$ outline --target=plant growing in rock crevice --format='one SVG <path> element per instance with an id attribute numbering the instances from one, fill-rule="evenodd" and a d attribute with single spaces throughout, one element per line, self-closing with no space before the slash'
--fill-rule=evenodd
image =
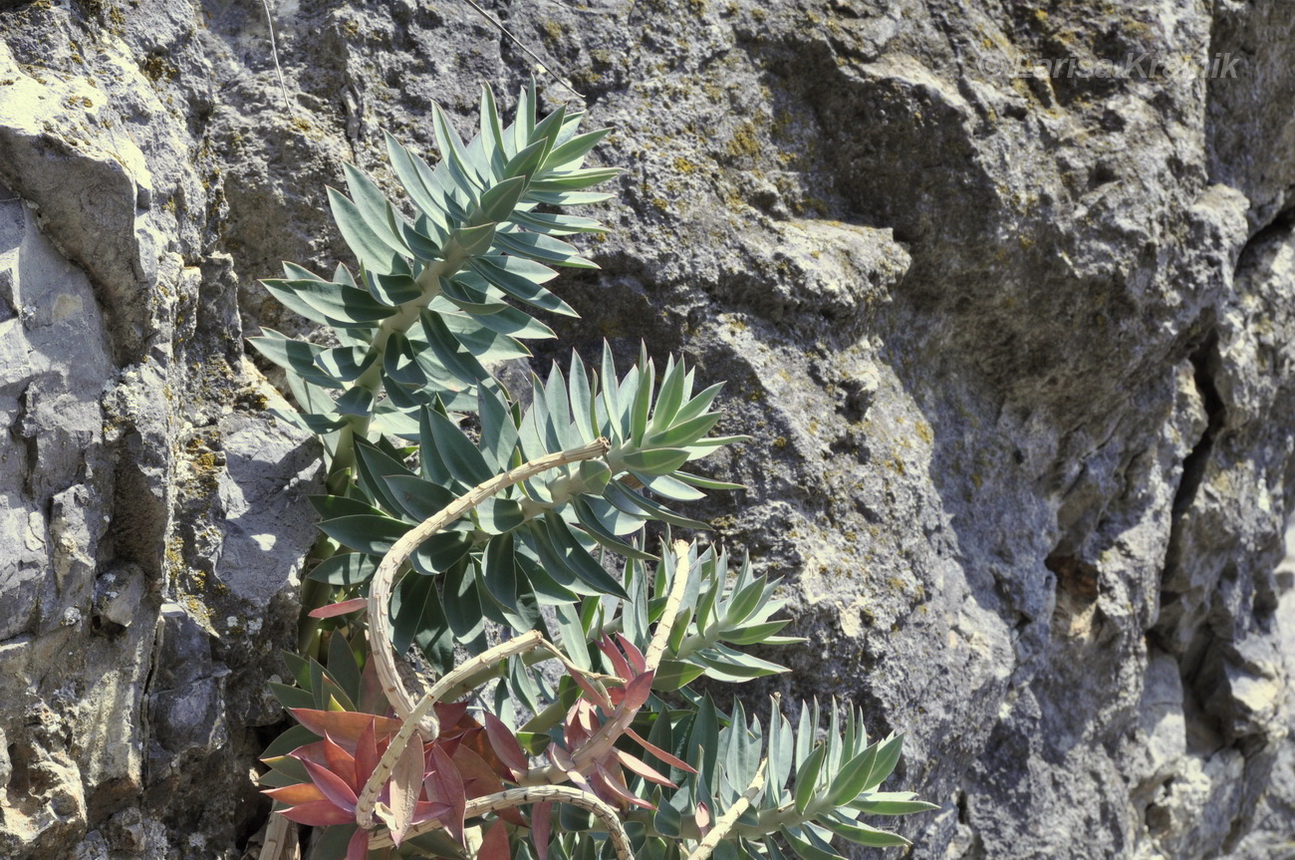
<path id="1" fill-rule="evenodd" d="M 701 676 L 734 683 L 784 670 L 740 649 L 798 641 L 779 636 L 777 584 L 715 548 L 667 538 L 655 555 L 647 545 L 645 524 L 704 529 L 669 506 L 733 487 L 685 468 L 732 439 L 714 436 L 716 385 L 695 393 L 695 371 L 672 358 L 659 373 L 645 353 L 622 375 L 607 348 L 594 370 L 573 355 L 567 370 L 533 378 L 527 404 L 489 371 L 499 361 L 529 356 L 523 340 L 555 336 L 527 308 L 571 316 L 571 308 L 545 287 L 557 266 L 594 266 L 561 237 L 604 231 L 596 221 L 562 213 L 563 207 L 606 199 L 590 189 L 616 172 L 581 166 L 605 131 L 578 133 L 580 116 L 560 109 L 540 119 L 533 85 L 521 93 L 515 122 L 504 127 L 489 89 L 483 91 L 479 134 L 465 145 L 438 107 L 432 121 L 442 159 L 434 168 L 388 136 L 388 156 L 415 215 L 408 219 L 357 168 L 346 167 L 349 196 L 329 188 L 332 212 L 359 265 L 326 279 L 293 264 L 267 286 L 286 306 L 334 333 L 335 347 L 296 341 L 269 330 L 252 343 L 286 371 L 301 413 L 290 417 L 324 438 L 330 461 L 328 494 L 315 499 L 326 538 L 302 599 L 312 608 L 299 653 L 288 657 L 295 683 L 274 689 L 299 722 L 266 750 L 268 792 L 282 817 L 315 827 L 313 857 L 426 856 L 498 858 L 691 857 L 834 857 L 833 837 L 871 846 L 905 845 L 903 838 L 858 821 L 862 814 L 898 815 L 934 808 L 906 794 L 876 790 L 898 761 L 900 737 L 870 741 L 858 713 L 832 705 L 822 741 L 818 705 L 802 706 L 796 731 L 775 706 L 767 724 L 748 719 L 740 703 L 727 713 L 687 686 Z"/>

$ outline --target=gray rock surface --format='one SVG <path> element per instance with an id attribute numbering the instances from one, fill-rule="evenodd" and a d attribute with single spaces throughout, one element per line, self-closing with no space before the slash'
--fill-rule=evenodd
<path id="1" fill-rule="evenodd" d="M 729 380 L 726 427 L 754 438 L 712 467 L 750 488 L 706 506 L 719 535 L 787 577 L 798 631 L 811 639 L 771 689 L 855 701 L 875 730 L 909 734 L 898 783 L 942 804 L 942 812 L 901 821 L 917 858 L 1295 857 L 1295 580 L 1282 546 L 1295 482 L 1295 111 L 1295 5 L 1273 0 L 957 4 L 951 0 L 672 0 L 494 3 L 487 7 L 583 94 L 595 122 L 616 128 L 596 157 L 625 169 L 600 213 L 616 230 L 588 249 L 603 271 L 566 276 L 561 289 L 585 319 L 562 330 L 580 350 L 685 352 L 708 381 Z M 263 687 L 293 629 L 292 583 L 312 533 L 302 495 L 313 474 L 310 443 L 267 417 L 268 388 L 242 359 L 241 334 L 262 325 L 302 332 L 255 282 L 289 259 L 324 269 L 345 251 L 327 216 L 323 189 L 350 159 L 390 186 L 382 165 L 382 130 L 432 151 L 427 111 L 435 99 L 469 127 L 481 82 L 511 93 L 535 63 L 463 3 L 271 1 L 285 92 L 275 74 L 264 5 L 256 0 L 36 0 L 0 3 L 0 333 L 0 628 L 0 854 L 16 857 L 236 857 L 264 814 L 245 778 L 274 713 Z M 570 94 L 547 83 L 550 107 Z M 1031 74 L 1041 59 L 1071 64 Z"/>

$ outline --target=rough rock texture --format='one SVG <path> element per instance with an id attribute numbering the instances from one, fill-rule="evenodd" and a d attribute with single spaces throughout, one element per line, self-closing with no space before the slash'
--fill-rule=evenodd
<path id="1" fill-rule="evenodd" d="M 589 250 L 604 270 L 565 278 L 564 291 L 586 319 L 564 329 L 577 347 L 687 353 L 709 381 L 728 379 L 727 427 L 754 440 L 713 467 L 750 488 L 707 507 L 720 535 L 788 576 L 799 630 L 812 639 L 775 687 L 862 704 L 875 730 L 909 733 L 900 782 L 944 807 L 900 823 L 919 857 L 1295 857 L 1295 572 L 1282 562 L 1295 463 L 1295 4 L 1233 0 L 961 2 L 957 0 L 594 0 L 583 3 L 493 1 L 486 6 L 583 94 L 595 121 L 615 127 L 597 157 L 626 169 L 602 215 L 617 229 Z M 275 713 L 262 694 L 278 648 L 291 645 L 293 582 L 312 530 L 303 499 L 315 449 L 262 411 L 272 394 L 241 356 L 240 334 L 263 324 L 300 331 L 256 284 L 286 258 L 324 268 L 344 250 L 326 215 L 323 190 L 351 159 L 383 181 L 381 131 L 431 148 L 427 109 L 435 99 L 468 124 L 482 81 L 512 92 L 534 62 L 463 3 L 271 1 L 285 89 L 275 76 L 264 4 L 256 0 L 3 0 L 0 4 L 0 365 L 0 699 L 0 854 L 9 857 L 237 857 L 264 812 L 245 778 Z M 1067 59 L 1053 74 L 1011 74 L 1043 59 Z M 1073 73 L 1096 60 L 1113 61 L 1116 75 Z M 550 105 L 571 94 L 549 83 Z"/>

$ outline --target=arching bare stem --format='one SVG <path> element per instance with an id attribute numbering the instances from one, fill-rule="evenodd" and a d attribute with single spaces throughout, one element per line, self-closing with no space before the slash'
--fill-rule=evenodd
<path id="1" fill-rule="evenodd" d="M 718 845 L 731 830 L 759 792 L 764 781 L 768 758 L 761 760 L 757 773 L 744 792 L 720 818 L 693 852 L 689 854 L 687 860 L 707 860 Z"/>
<path id="2" fill-rule="evenodd" d="M 601 437 L 588 445 L 535 459 L 481 484 L 402 536 L 384 556 L 372 580 L 368 602 L 368 638 L 372 657 L 375 661 L 382 688 L 400 717 L 407 721 L 416 701 L 416 696 L 406 689 L 396 668 L 396 657 L 392 649 L 393 631 L 389 615 L 389 605 L 401 567 L 420 544 L 491 497 L 508 488 L 548 470 L 574 462 L 592 459 L 605 455 L 610 449 L 609 441 Z M 428 739 L 435 736 L 438 730 L 433 718 L 422 727 L 428 734 Z"/>
<path id="3" fill-rule="evenodd" d="M 618 860 L 631 860 L 633 855 L 629 838 L 615 809 L 591 793 L 570 786 L 547 785 L 509 789 L 481 797 L 467 800 L 464 817 L 469 818 L 506 808 L 545 802 L 565 803 L 579 807 L 595 815 L 608 831 Z M 443 827 L 440 821 L 432 820 L 413 825 L 403 837 L 407 840 Z M 388 832 L 372 835 L 369 845 L 371 850 L 394 845 Z"/>

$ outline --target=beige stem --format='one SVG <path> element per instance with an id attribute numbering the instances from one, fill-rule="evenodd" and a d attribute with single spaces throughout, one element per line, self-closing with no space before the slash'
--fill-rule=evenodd
<path id="1" fill-rule="evenodd" d="M 357 799 L 356 821 L 366 828 L 372 825 L 373 804 L 392 767 L 415 730 L 428 742 L 440 732 L 432 706 L 445 692 L 488 663 L 531 649 L 543 640 L 538 633 L 523 635 L 490 649 L 439 680 L 427 694 L 418 698 L 406 688 L 398 670 L 392 642 L 394 634 L 389 614 L 389 605 L 399 572 L 407 559 L 421 543 L 489 498 L 506 489 L 552 468 L 605 455 L 610 448 L 608 441 L 601 437 L 588 445 L 538 458 L 482 483 L 403 535 L 384 556 L 372 580 L 367 609 L 369 621 L 368 642 L 383 690 L 404 724 Z"/>
<path id="2" fill-rule="evenodd" d="M 477 671 L 481 667 L 532 649 L 544 641 L 540 633 L 533 630 L 491 648 L 458 667 L 435 683 L 414 705 L 406 715 L 400 729 L 390 741 L 386 750 L 358 795 L 355 812 L 357 823 L 367 829 L 373 824 L 373 810 L 378 795 L 393 771 L 397 762 L 417 731 L 421 735 L 420 724 L 426 715 L 434 713 L 433 707 L 445 692 L 461 681 L 463 677 Z"/>
<path id="3" fill-rule="evenodd" d="M 676 565 L 672 587 L 665 606 L 645 656 L 649 670 L 655 670 L 659 665 L 668 641 L 690 578 L 689 550 L 690 546 L 686 541 L 676 540 L 672 548 L 676 556 Z"/>
<path id="4" fill-rule="evenodd" d="M 693 852 L 688 856 L 687 860 L 707 860 L 718 845 L 732 829 L 740 817 L 749 807 L 752 801 L 759 791 L 764 781 L 768 759 L 762 759 L 754 778 L 743 793 L 716 823 Z"/>
<path id="5" fill-rule="evenodd" d="M 570 786 L 547 785 L 511 789 L 468 800 L 465 809 L 465 819 L 506 808 L 536 803 L 551 802 L 568 803 L 593 813 L 608 831 L 618 860 L 632 860 L 632 849 L 628 836 L 615 809 L 591 793 Z M 413 825 L 404 836 L 405 840 L 442 828 L 443 824 L 437 819 Z M 369 849 L 376 849 L 392 846 L 393 842 L 388 832 L 382 832 L 370 836 Z"/>
<path id="6" fill-rule="evenodd" d="M 300 849 L 296 824 L 280 814 L 272 814 L 267 825 L 261 850 L 258 856 L 259 860 L 300 860 Z"/>
<path id="7" fill-rule="evenodd" d="M 674 543 L 673 548 L 676 555 L 676 566 L 672 588 L 645 657 L 649 671 L 657 668 L 667 643 L 688 583 L 691 569 L 688 554 L 690 545 L 681 540 Z M 619 709 L 584 744 L 571 753 L 576 772 L 584 773 L 591 764 L 606 755 L 637 714 L 637 710 Z M 521 779 L 527 785 L 552 783 L 562 778 L 562 771 L 551 765 L 530 769 Z"/>
<path id="8" fill-rule="evenodd" d="M 578 461 L 592 459 L 606 454 L 610 448 L 608 441 L 601 437 L 588 445 L 538 458 L 481 484 L 402 536 L 384 556 L 372 580 L 368 602 L 368 637 L 371 655 L 375 660 L 383 691 L 401 718 L 406 720 L 416 701 L 415 696 L 404 687 L 396 667 L 396 657 L 392 647 L 393 631 L 389 614 L 389 605 L 400 568 L 420 544 L 491 497 L 510 487 L 550 469 Z M 434 736 L 437 728 L 432 724 L 424 727 Z"/>

